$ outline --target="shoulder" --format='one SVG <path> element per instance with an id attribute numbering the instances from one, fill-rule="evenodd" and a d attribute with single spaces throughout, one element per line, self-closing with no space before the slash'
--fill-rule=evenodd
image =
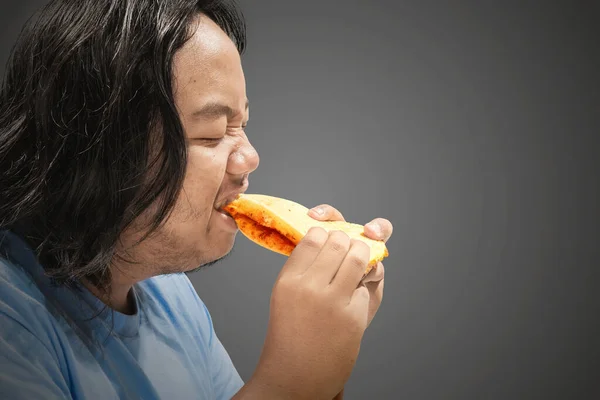
<path id="1" fill-rule="evenodd" d="M 1 328 L 0 347 L 0 358 L 5 362 L 0 362 L 0 385 L 2 392 L 12 398 L 33 398 L 43 393 L 46 398 L 69 398 L 69 385 L 65 355 L 60 337 L 60 330 L 56 317 L 48 306 L 45 297 L 33 279 L 21 264 L 6 257 L 6 253 L 0 253 L 0 324 Z"/>
<path id="2" fill-rule="evenodd" d="M 11 345 L 7 338 L 16 341 L 20 333 L 32 340 L 37 341 L 47 349 L 52 356 L 64 364 L 65 350 L 65 345 L 68 341 L 69 326 L 65 312 L 59 305 L 59 301 L 55 296 L 51 296 L 57 289 L 49 284 L 50 280 L 45 274 L 44 270 L 29 247 L 15 235 L 0 230 L 0 326 L 11 327 L 2 330 L 3 345 Z"/>
<path id="3" fill-rule="evenodd" d="M 62 368 L 64 367 L 64 358 L 61 349 L 60 329 L 57 317 L 48 305 L 45 297 L 33 279 L 21 265 L 6 258 L 0 254 L 0 326 L 2 326 L 2 340 L 0 344 L 0 352 L 6 356 L 13 353 L 20 354 L 24 357 L 30 357 L 32 351 L 37 354 L 33 359 L 46 362 L 55 363 Z"/>
<path id="4" fill-rule="evenodd" d="M 42 321 L 39 320 L 52 315 L 45 305 L 44 296 L 30 275 L 19 265 L 5 258 L 0 255 L 0 313 L 5 317 L 11 318 L 28 329 L 32 329 Z"/>

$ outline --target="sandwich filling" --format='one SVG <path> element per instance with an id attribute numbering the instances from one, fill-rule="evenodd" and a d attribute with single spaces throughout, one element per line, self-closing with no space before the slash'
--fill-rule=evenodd
<path id="1" fill-rule="evenodd" d="M 250 217 L 250 216 L 238 213 L 233 213 L 232 216 L 236 222 L 240 231 L 250 240 L 270 250 L 287 256 L 291 255 L 292 251 L 297 245 L 277 230 L 265 225 L 263 221 L 258 221 Z"/>

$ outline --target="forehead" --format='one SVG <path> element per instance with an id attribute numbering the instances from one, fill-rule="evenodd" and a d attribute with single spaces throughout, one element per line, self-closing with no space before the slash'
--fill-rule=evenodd
<path id="1" fill-rule="evenodd" d="M 191 38 L 176 54 L 173 65 L 175 97 L 176 103 L 182 112 L 188 112 L 209 101 L 218 101 L 234 107 L 243 107 L 246 100 L 245 83 L 239 52 L 233 42 L 217 24 L 202 14 L 194 23 Z"/>

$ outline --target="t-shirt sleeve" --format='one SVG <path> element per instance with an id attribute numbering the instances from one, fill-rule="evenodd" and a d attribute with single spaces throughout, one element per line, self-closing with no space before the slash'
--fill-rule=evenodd
<path id="1" fill-rule="evenodd" d="M 229 355 L 220 341 L 217 336 L 213 333 L 211 345 L 210 349 L 211 353 L 211 364 L 213 386 L 218 400 L 230 400 L 242 387 L 244 383 L 235 368 Z"/>
<path id="2" fill-rule="evenodd" d="M 207 348 L 208 366 L 211 373 L 211 379 L 214 390 L 216 400 L 229 400 L 243 387 L 244 383 L 234 365 L 228 353 L 219 339 L 215 331 L 212 318 L 208 309 L 204 303 L 199 297 L 193 285 L 186 275 L 184 279 L 184 284 L 198 306 L 198 309 L 201 314 L 200 319 L 202 334 L 207 342 Z"/>
<path id="3" fill-rule="evenodd" d="M 209 349 L 209 362 L 211 373 L 211 377 L 217 400 L 230 400 L 242 387 L 244 383 L 236 369 L 228 353 L 219 339 L 215 331 L 210 313 L 205 304 L 199 299 L 198 299 L 205 314 L 208 322 L 206 327 L 209 331 L 208 345 Z"/>
<path id="4" fill-rule="evenodd" d="M 67 383 L 63 377 L 57 360 L 43 343 L 24 326 L 6 314 L 0 312 L 0 399 L 72 399 Z"/>

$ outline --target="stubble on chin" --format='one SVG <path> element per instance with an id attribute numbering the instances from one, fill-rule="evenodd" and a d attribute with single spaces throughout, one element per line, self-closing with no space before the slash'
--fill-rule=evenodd
<path id="1" fill-rule="evenodd" d="M 224 260 L 230 256 L 233 251 L 233 249 L 227 253 L 223 256 L 218 258 L 215 260 L 200 264 L 200 265 L 190 270 L 185 271 L 181 271 L 189 274 L 194 273 L 212 266 Z"/>
<path id="2" fill-rule="evenodd" d="M 194 273 L 212 266 L 224 260 L 230 256 L 233 251 L 233 248 L 223 255 L 215 259 L 211 259 L 207 257 L 207 253 L 212 253 L 211 249 L 201 251 L 198 249 L 183 249 L 181 244 L 186 242 L 163 232 L 158 236 L 156 241 L 152 245 L 152 249 L 150 253 L 149 267 L 155 271 L 154 275 L 163 275 L 179 273 Z"/>
<path id="3" fill-rule="evenodd" d="M 127 251 L 122 248 L 125 258 L 136 261 L 129 263 L 119 262 L 121 269 L 125 269 L 124 273 L 144 279 L 155 276 L 182 273 L 193 273 L 214 265 L 228 257 L 234 249 L 231 249 L 224 255 L 215 259 L 210 259 L 211 249 L 189 248 L 189 238 L 179 237 L 173 227 L 178 225 L 195 221 L 203 221 L 204 214 L 194 209 L 188 202 L 180 200 L 168 220 L 156 231 L 151 234 L 140 243 L 135 245 Z M 142 239 L 143 235 L 139 230 L 135 235 L 129 236 L 128 243 L 136 243 L 136 239 Z M 211 226 L 209 225 L 206 234 L 210 236 Z"/>

